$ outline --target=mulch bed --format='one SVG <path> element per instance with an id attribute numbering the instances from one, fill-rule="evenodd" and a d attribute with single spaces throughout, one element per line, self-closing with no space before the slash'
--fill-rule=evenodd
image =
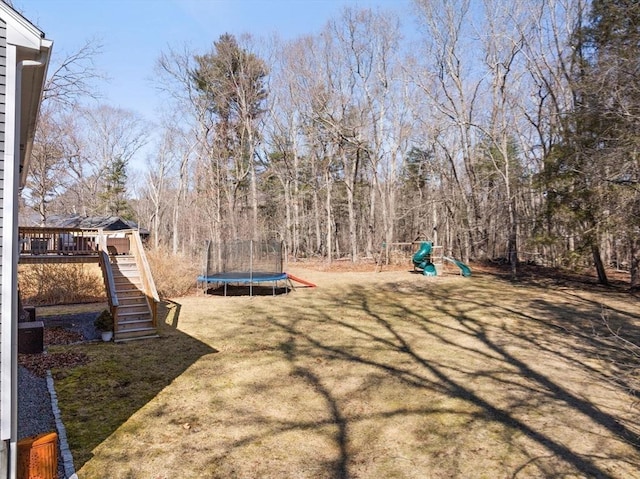
<path id="1" fill-rule="evenodd" d="M 44 341 L 46 345 L 63 345 L 76 343 L 84 341 L 82 334 L 59 327 L 44 328 Z"/>
<path id="2" fill-rule="evenodd" d="M 71 368 L 89 363 L 89 359 L 86 354 L 79 352 L 63 352 L 49 353 L 45 352 L 40 354 L 18 354 L 18 363 L 39 377 L 45 377 L 48 370 L 55 368 Z M 44 328 L 44 339 L 45 347 L 51 345 L 66 345 L 81 342 L 85 339 L 80 333 L 72 331 L 59 327 Z"/>
<path id="3" fill-rule="evenodd" d="M 49 353 L 36 354 L 18 354 L 18 363 L 23 366 L 37 376 L 41 377 L 45 377 L 48 370 L 55 368 L 71 368 L 89 363 L 89 357 L 85 353 L 71 352 Z"/>

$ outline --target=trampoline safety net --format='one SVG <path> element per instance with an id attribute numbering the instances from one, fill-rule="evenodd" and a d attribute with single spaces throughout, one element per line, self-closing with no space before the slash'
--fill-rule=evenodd
<path id="1" fill-rule="evenodd" d="M 248 240 L 218 243 L 207 241 L 203 276 L 210 277 L 234 272 L 234 276 L 238 273 L 250 278 L 256 273 L 274 275 L 281 275 L 283 270 L 283 250 L 281 241 L 258 241 Z"/>

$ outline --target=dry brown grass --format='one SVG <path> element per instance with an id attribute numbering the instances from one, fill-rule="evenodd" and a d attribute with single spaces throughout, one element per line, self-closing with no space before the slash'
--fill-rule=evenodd
<path id="1" fill-rule="evenodd" d="M 318 289 L 300 288 L 287 296 L 227 297 L 191 296 L 171 303 L 160 340 L 119 345 L 84 346 L 92 361 L 70 372 L 57 371 L 56 387 L 81 479 L 108 478 L 387 478 L 640 477 L 639 425 L 632 378 L 621 374 L 620 364 L 628 359 L 601 324 L 604 308 L 614 329 L 637 343 L 640 339 L 640 306 L 626 292 L 573 285 L 511 283 L 492 276 L 426 278 L 406 271 L 382 273 L 335 273 L 291 268 L 293 273 L 318 284 Z M 109 426 L 93 430 L 92 410 Z"/>

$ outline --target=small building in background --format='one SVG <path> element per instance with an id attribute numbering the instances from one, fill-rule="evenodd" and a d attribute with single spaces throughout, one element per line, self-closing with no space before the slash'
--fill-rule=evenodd
<path id="1" fill-rule="evenodd" d="M 140 228 L 136 222 L 130 220 L 126 220 L 118 216 L 91 216 L 69 215 L 52 215 L 47 218 L 44 226 L 40 223 L 38 218 L 24 214 L 20 215 L 20 226 L 39 227 L 50 227 L 73 228 L 92 230 L 100 229 L 110 232 L 114 232 L 133 229 L 138 231 L 142 240 L 146 241 L 151 233 L 146 228 Z"/>

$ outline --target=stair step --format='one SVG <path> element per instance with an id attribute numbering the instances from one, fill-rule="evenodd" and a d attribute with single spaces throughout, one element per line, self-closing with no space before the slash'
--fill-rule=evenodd
<path id="1" fill-rule="evenodd" d="M 131 300 L 136 300 L 145 299 L 146 300 L 144 295 L 138 290 L 124 291 L 120 291 L 116 290 L 116 293 L 119 300 L 119 306 L 126 306 L 131 304 Z"/>
<path id="2" fill-rule="evenodd" d="M 117 296 L 119 301 L 119 306 L 124 307 L 141 304 L 147 304 L 145 296 L 141 294 L 137 294 L 127 293 L 122 294 L 117 292 Z"/>
<path id="3" fill-rule="evenodd" d="M 138 305 L 120 305 L 119 310 L 118 308 L 119 313 L 117 314 L 121 314 L 144 313 L 149 313 L 149 309 L 147 305 L 145 304 L 142 304 Z"/>
<path id="4" fill-rule="evenodd" d="M 131 277 L 119 276 L 121 277 L 114 276 L 113 281 L 116 285 L 121 284 L 142 284 L 142 280 L 141 282 L 139 275 L 138 277 Z"/>
<path id="5" fill-rule="evenodd" d="M 143 296 L 143 292 L 139 288 L 134 285 L 128 284 L 122 284 L 116 286 L 116 291 L 118 294 L 123 293 L 123 294 L 130 293 L 138 293 Z"/>
<path id="6" fill-rule="evenodd" d="M 141 331 L 155 330 L 151 321 L 152 320 L 147 321 L 134 323 L 122 325 L 119 325 L 117 335 L 121 334 L 126 333 Z"/>
<path id="7" fill-rule="evenodd" d="M 121 270 L 133 270 L 137 269 L 137 264 L 134 262 L 130 263 L 124 263 L 112 264 L 112 270 L 116 271 Z"/>
<path id="8" fill-rule="evenodd" d="M 152 332 L 156 332 L 156 328 L 155 328 L 150 324 L 146 325 L 138 325 L 136 326 L 134 325 L 128 328 L 120 329 L 120 327 L 116 333 L 116 335 L 123 335 L 121 334 L 126 333 L 130 334 L 132 333 L 147 332 L 145 333 Z"/>
<path id="9" fill-rule="evenodd" d="M 149 308 L 145 305 L 137 305 L 135 306 L 120 306 L 118 310 L 118 316 L 123 317 L 133 315 L 149 314 Z"/>
<path id="10" fill-rule="evenodd" d="M 142 321 L 132 322 L 128 324 L 118 325 L 118 334 L 123 333 L 131 332 L 135 332 L 141 330 L 145 330 L 154 329 L 151 319 L 146 321 Z"/>
<path id="11" fill-rule="evenodd" d="M 129 268 L 112 268 L 114 275 L 122 275 L 139 274 L 139 270 L 138 270 L 137 266 L 134 265 L 133 267 Z"/>
<path id="12" fill-rule="evenodd" d="M 112 269 L 114 276 L 139 275 L 139 271 L 137 267 L 132 267 L 134 268 L 126 269 L 122 268 L 118 269 L 119 268 L 114 268 Z"/>
<path id="13" fill-rule="evenodd" d="M 155 334 L 153 335 L 147 335 L 132 337 L 124 338 L 120 338 L 114 339 L 114 342 L 118 342 L 118 343 L 122 342 L 126 342 L 138 340 L 151 339 L 159 338 L 159 335 Z"/>
<path id="14" fill-rule="evenodd" d="M 124 330 L 120 330 L 115 334 L 114 341 L 118 342 L 123 340 L 149 338 L 154 337 L 158 337 L 157 329 L 151 326 L 146 327 L 141 327 Z"/>
<path id="15" fill-rule="evenodd" d="M 118 324 L 126 323 L 133 321 L 151 321 L 151 315 L 149 314 L 149 310 L 141 312 L 126 313 L 122 313 L 118 312 Z"/>
<path id="16" fill-rule="evenodd" d="M 135 306 L 147 306 L 147 301 L 145 296 L 141 294 L 142 295 L 130 296 L 126 296 L 119 299 L 120 307 Z"/>
<path id="17" fill-rule="evenodd" d="M 129 272 L 138 270 L 137 265 L 134 263 L 130 264 L 124 265 L 112 265 L 112 269 L 114 272 L 123 271 Z"/>
<path id="18" fill-rule="evenodd" d="M 122 308 L 123 307 L 143 305 L 148 305 L 146 298 L 142 295 L 122 294 L 118 294 L 118 298 L 119 302 L 118 306 Z"/>
<path id="19" fill-rule="evenodd" d="M 144 326 L 146 327 L 141 327 L 126 329 L 121 329 L 117 331 L 116 335 L 121 335 L 121 333 L 129 333 L 150 332 L 155 332 L 157 328 L 153 328 L 152 326 Z"/>
<path id="20" fill-rule="evenodd" d="M 138 268 L 136 263 L 132 263 L 130 264 L 112 265 L 112 269 L 114 272 L 123 271 L 127 272 L 138 271 Z"/>
<path id="21" fill-rule="evenodd" d="M 120 338 L 114 338 L 114 342 L 125 342 L 137 340 L 152 339 L 158 338 L 161 337 L 157 334 L 152 334 L 148 335 L 144 335 L 128 337 Z"/>
<path id="22" fill-rule="evenodd" d="M 149 325 L 153 322 L 149 313 L 145 314 L 134 314 L 126 315 L 122 316 L 118 315 L 118 328 L 122 328 L 126 329 L 132 326 L 139 325 L 143 323 L 149 323 Z"/>
<path id="23" fill-rule="evenodd" d="M 111 263 L 114 264 L 124 264 L 129 263 L 136 262 L 136 260 L 135 256 L 131 255 L 120 255 L 116 257 L 112 257 L 112 259 Z"/>
<path id="24" fill-rule="evenodd" d="M 122 318 L 119 317 L 118 326 L 124 325 L 137 324 L 145 322 L 150 322 L 151 320 L 150 314 L 146 316 L 142 316 L 135 318 L 126 318 L 128 317 Z"/>
<path id="25" fill-rule="evenodd" d="M 114 275 L 114 281 L 118 282 L 119 280 L 120 282 L 127 281 L 135 281 L 140 282 L 140 276 L 132 275 L 126 276 L 128 275 Z"/>
<path id="26" fill-rule="evenodd" d="M 141 293 L 142 295 L 142 291 L 140 285 L 136 285 L 132 283 L 128 282 L 122 282 L 116 284 L 116 290 L 125 292 L 128 291 L 136 291 Z"/>

